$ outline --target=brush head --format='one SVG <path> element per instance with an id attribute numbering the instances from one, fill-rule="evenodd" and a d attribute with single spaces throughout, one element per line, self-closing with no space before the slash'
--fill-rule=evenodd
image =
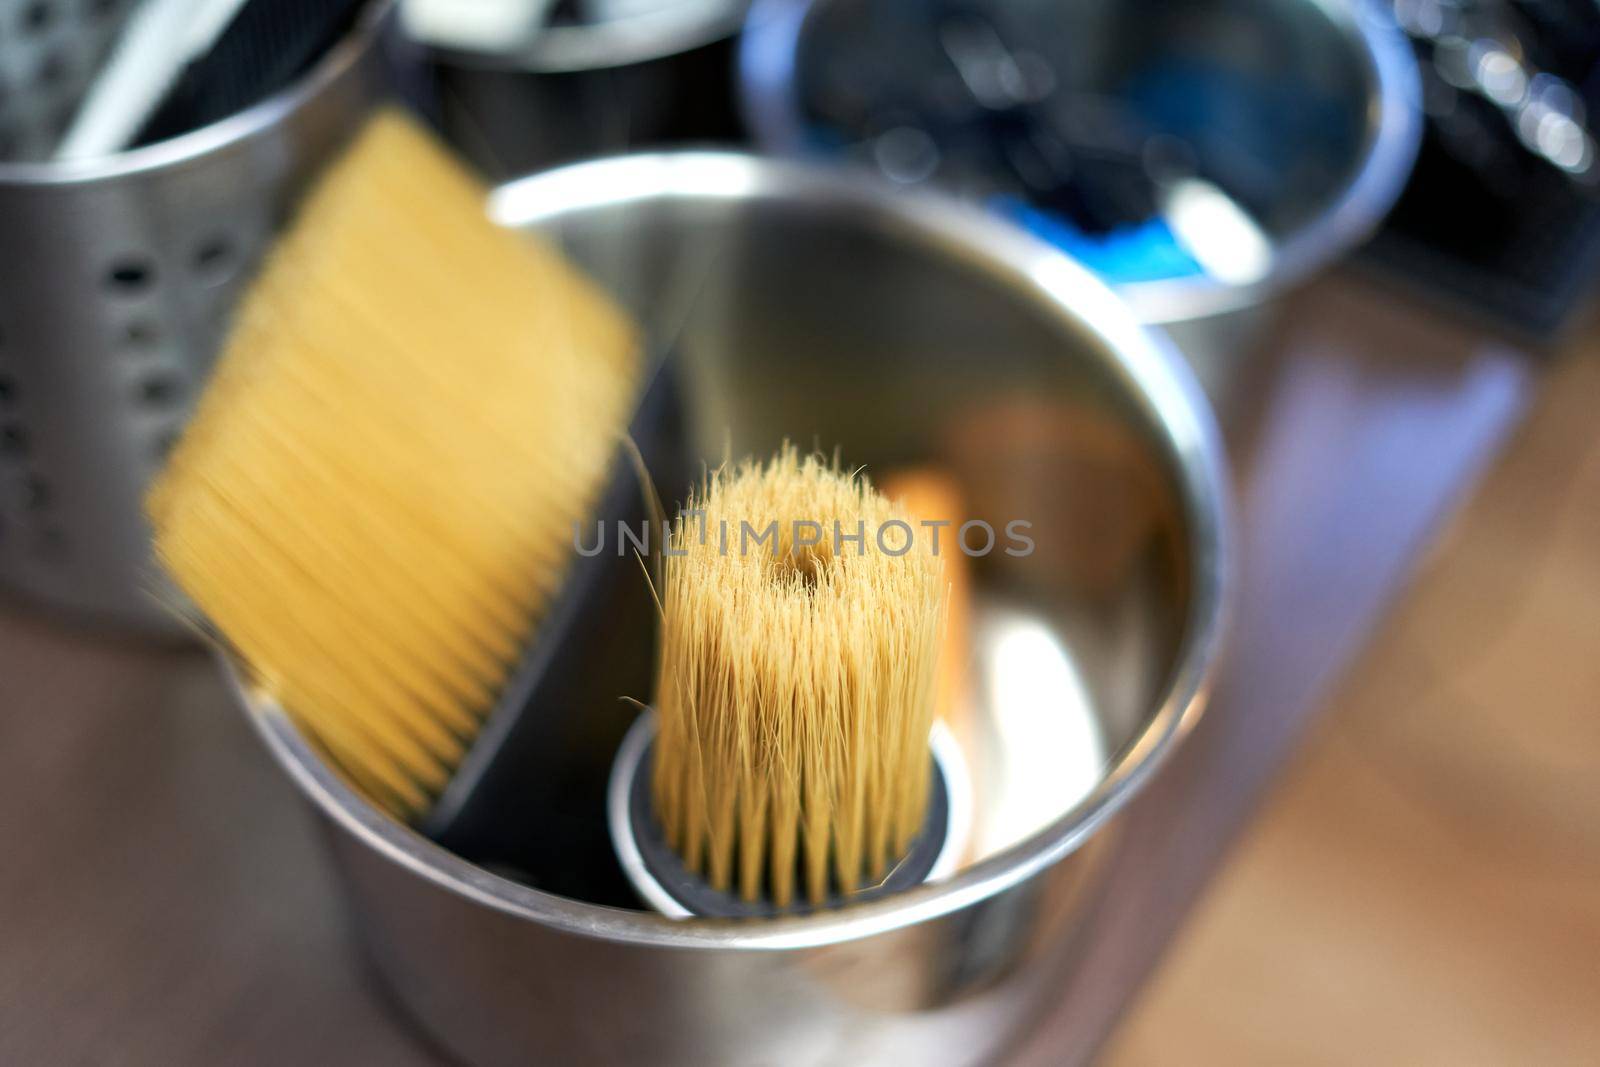
<path id="1" fill-rule="evenodd" d="M 909 518 L 857 476 L 787 446 L 764 465 L 750 462 L 710 477 L 675 524 L 663 557 L 662 652 L 656 695 L 659 729 L 652 765 L 652 804 L 665 838 L 689 872 L 750 902 L 766 898 L 783 911 L 799 893 L 815 904 L 882 882 L 923 826 L 930 790 L 928 740 L 933 719 L 935 668 L 943 615 L 939 560 L 917 545 Z"/>
<path id="2" fill-rule="evenodd" d="M 485 214 L 485 189 L 421 129 L 394 111 L 377 116 L 311 194 L 248 294 L 193 420 L 146 500 L 160 562 L 261 685 L 369 798 L 406 818 L 424 810 L 447 782 L 561 584 L 571 558 L 573 524 L 590 514 L 635 399 L 641 364 L 636 330 L 616 306 L 551 247 L 494 225 Z"/>

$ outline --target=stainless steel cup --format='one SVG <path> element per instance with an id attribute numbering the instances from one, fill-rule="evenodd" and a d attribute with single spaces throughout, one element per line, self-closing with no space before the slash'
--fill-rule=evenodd
<path id="1" fill-rule="evenodd" d="M 1145 322 L 1168 330 L 1218 405 L 1225 408 L 1236 372 L 1267 320 L 1268 301 L 1335 262 L 1369 236 L 1392 207 L 1410 175 L 1422 133 L 1420 84 L 1411 47 L 1382 0 L 979 0 L 960 11 L 983 12 L 1048 72 L 1049 93 L 1084 102 L 1078 110 L 1099 122 L 1146 123 L 1151 129 L 1117 128 L 1122 137 L 1146 136 L 1145 153 L 1172 152 L 1170 126 L 1203 153 L 1249 159 L 1250 193 L 1270 258 L 1247 278 L 1229 280 L 1204 274 L 1121 283 L 1117 290 Z M 763 149 L 788 156 L 838 156 L 840 132 L 825 136 L 811 129 L 821 84 L 852 98 L 890 97 L 884 81 L 907 75 L 877 61 L 878 49 L 912 22 L 920 25 L 956 9 L 855 0 L 756 0 L 740 44 L 741 104 L 756 141 Z M 862 59 L 863 77 L 847 86 L 816 75 L 815 67 L 840 64 L 836 45 L 853 41 Z M 1132 86 L 1162 71 L 1173 85 L 1161 106 L 1135 99 Z M 929 85 L 954 74 L 953 60 L 925 59 L 921 75 Z M 1300 121 L 1284 124 L 1284 113 L 1299 114 Z"/>
<path id="2" fill-rule="evenodd" d="M 1202 709 L 1227 586 L 1224 475 L 1210 415 L 1187 371 L 1099 282 L 1053 249 L 957 202 L 924 194 L 898 195 L 846 175 L 735 155 L 690 153 L 623 157 L 564 168 L 501 187 L 492 200 L 499 221 L 552 235 L 630 307 L 654 338 L 675 340 L 698 444 L 705 459 L 770 450 L 786 438 L 833 447 L 877 476 L 898 468 L 936 466 L 960 485 L 967 513 L 995 525 L 1027 520 L 1034 551 L 971 558 L 970 697 L 949 721 L 972 779 L 971 847 L 953 876 L 891 897 L 806 917 L 747 921 L 684 920 L 542 892 L 466 862 L 379 813 L 333 774 L 265 693 L 241 689 L 254 722 L 324 824 L 354 917 L 383 981 L 444 1047 L 471 1064 L 552 1063 L 729 1064 L 971 1064 L 992 1058 L 1049 1004 L 1089 906 L 1107 821 L 1144 783 Z M 629 720 L 603 708 L 539 707 L 527 713 L 566 718 L 564 772 L 603 783 Z"/>
<path id="3" fill-rule="evenodd" d="M 380 45 L 391 4 L 374 0 L 356 30 L 297 84 L 228 119 L 173 139 L 100 159 L 65 162 L 0 162 L 0 583 L 64 614 L 147 633 L 176 634 L 180 629 L 160 597 L 168 595 L 151 560 L 141 500 L 217 350 L 228 312 L 300 191 L 387 91 L 386 57 Z"/>
<path id="4" fill-rule="evenodd" d="M 495 52 L 440 47 L 430 51 L 441 124 L 448 138 L 483 172 L 503 179 L 579 159 L 667 145 L 730 144 L 742 138 L 734 93 L 735 41 L 748 0 L 624 0 L 581 6 L 581 18 L 543 24 L 528 39 L 507 41 Z"/>

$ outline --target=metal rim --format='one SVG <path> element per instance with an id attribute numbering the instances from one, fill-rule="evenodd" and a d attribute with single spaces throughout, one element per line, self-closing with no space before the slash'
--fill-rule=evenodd
<path id="1" fill-rule="evenodd" d="M 1145 323 L 1161 324 L 1206 317 L 1256 304 L 1300 281 L 1370 237 L 1398 198 L 1414 166 L 1423 131 L 1420 76 L 1407 38 L 1375 0 L 1307 0 L 1359 44 L 1374 86 L 1370 137 L 1357 172 L 1341 194 L 1313 220 L 1275 244 L 1272 269 L 1266 278 L 1250 286 L 1232 286 L 1206 278 L 1127 283 L 1116 288 Z M 793 60 L 807 15 L 815 0 L 756 0 L 739 46 L 739 100 L 748 125 L 765 148 L 789 155 L 800 151 L 803 144 L 794 94 Z"/>
<path id="2" fill-rule="evenodd" d="M 1168 343 L 1145 330 L 1111 291 L 1082 266 L 1043 242 L 948 196 L 890 191 L 864 176 L 735 154 L 687 152 L 622 156 L 569 166 L 510 183 L 495 192 L 491 211 L 504 224 L 528 223 L 575 206 L 634 202 L 660 197 L 805 198 L 843 209 L 1007 282 L 1068 331 L 1088 335 L 1094 351 L 1123 381 L 1164 438 L 1175 466 L 1195 565 L 1184 635 L 1158 707 L 1138 736 L 1115 756 L 1096 788 L 1044 830 L 938 884 L 927 884 L 895 897 L 825 914 L 757 921 L 676 921 L 657 914 L 592 905 L 523 886 L 475 867 L 378 811 L 335 775 L 270 698 L 248 690 L 229 665 L 228 671 L 257 728 L 280 763 L 319 809 L 358 842 L 440 888 L 508 914 L 577 935 L 635 944 L 701 949 L 785 950 L 818 946 L 880 934 L 947 914 L 1011 888 L 1071 853 L 1137 792 L 1203 710 L 1224 627 L 1229 565 L 1226 468 L 1215 425 L 1197 383 Z"/>
<path id="3" fill-rule="evenodd" d="M 88 183 L 116 179 L 178 166 L 262 134 L 307 105 L 331 85 L 344 77 L 370 50 L 389 27 L 396 0 L 369 0 L 351 32 L 298 81 L 241 111 L 226 118 L 166 140 L 101 157 L 62 161 L 52 160 L 0 162 L 0 186 L 20 187 Z"/>
<path id="4" fill-rule="evenodd" d="M 607 821 L 612 837 L 612 844 L 627 879 L 639 896 L 664 916 L 677 920 L 695 917 L 653 874 L 642 852 L 629 811 L 629 800 L 639 768 L 657 734 L 656 712 L 648 707 L 633 723 L 619 747 L 607 785 Z M 925 881 L 933 884 L 952 876 L 969 841 L 972 819 L 972 788 L 963 756 L 951 730 L 943 721 L 935 720 L 930 736 L 930 750 L 943 782 L 948 816 L 943 841 Z"/>
<path id="5" fill-rule="evenodd" d="M 485 52 L 442 46 L 430 48 L 432 55 L 442 63 L 472 68 L 533 73 L 567 73 L 614 68 L 647 62 L 687 52 L 733 35 L 743 23 L 748 0 L 682 0 L 665 8 L 607 22 L 578 25 L 541 26 L 532 39 L 502 51 Z"/>

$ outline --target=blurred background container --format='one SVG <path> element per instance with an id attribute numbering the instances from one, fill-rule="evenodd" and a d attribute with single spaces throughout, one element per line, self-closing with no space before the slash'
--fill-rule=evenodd
<path id="1" fill-rule="evenodd" d="M 1406 183 L 1421 132 L 1415 62 L 1388 10 L 1369 3 L 1327 4 L 1304 0 L 1094 0 L 1065 4 L 1027 0 L 921 4 L 882 0 L 761 0 L 753 11 L 741 50 L 742 101 L 759 144 L 777 152 L 854 162 L 902 184 L 935 183 L 990 205 L 1080 258 L 1112 283 L 1145 321 L 1168 327 L 1218 402 L 1255 337 L 1263 301 L 1333 262 L 1374 231 Z"/>
<path id="2" fill-rule="evenodd" d="M 302 188 L 387 91 L 390 81 L 383 41 L 391 4 L 369 3 L 349 36 L 294 85 L 229 118 L 165 141 L 98 158 L 57 162 L 48 158 L 109 42 L 106 25 L 131 5 L 107 4 L 103 18 L 69 21 L 67 4 L 35 3 L 18 17 L 39 22 L 38 47 L 27 56 L 14 40 L 1 53 L 12 75 L 4 106 L 16 121 L 10 156 L 0 161 L 0 582 L 48 608 L 80 618 L 147 633 L 176 634 L 179 627 L 163 600 L 171 596 L 151 560 L 140 500 L 213 360 L 233 304 Z M 17 77 L 31 62 L 32 78 Z"/>
<path id="3" fill-rule="evenodd" d="M 1547 343 L 1572 326 L 1589 300 L 1600 261 L 1600 170 L 1592 115 L 1600 114 L 1600 18 L 1593 0 L 1394 0 L 1395 15 L 1417 49 L 1428 128 L 1414 178 L 1365 259 L 1415 291 L 1437 299 L 1450 313 L 1529 342 Z"/>
<path id="4" fill-rule="evenodd" d="M 466 21 L 466 6 L 433 0 L 406 8 L 408 27 L 430 46 L 443 132 L 492 178 L 507 178 L 553 164 L 645 146 L 682 142 L 732 142 L 741 133 L 733 101 L 733 49 L 748 0 L 564 0 L 553 5 L 501 3 L 496 27 L 489 31 Z"/>

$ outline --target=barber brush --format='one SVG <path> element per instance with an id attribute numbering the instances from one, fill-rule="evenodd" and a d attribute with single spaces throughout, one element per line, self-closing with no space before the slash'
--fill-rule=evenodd
<path id="1" fill-rule="evenodd" d="M 934 718 L 945 591 L 939 561 L 918 544 L 909 514 L 878 493 L 860 476 L 787 446 L 764 464 L 749 462 L 711 475 L 674 524 L 662 554 L 660 655 L 655 705 L 635 723 L 614 765 L 608 806 L 613 839 L 625 871 L 646 901 L 670 916 L 777 916 L 866 899 L 943 875 L 960 852 L 965 793 L 959 755 Z"/>
<path id="2" fill-rule="evenodd" d="M 418 823 L 431 818 L 493 709 L 530 696 L 534 683 L 514 685 L 522 665 L 544 649 L 536 635 L 570 594 L 573 526 L 595 514 L 640 390 L 643 363 L 638 332 L 625 314 L 553 247 L 497 226 L 485 215 L 485 188 L 409 119 L 392 111 L 377 116 L 315 188 L 250 290 L 198 410 L 147 499 L 158 559 L 248 675 L 368 798 L 397 817 Z M 521 706 L 508 708 L 482 763 L 505 748 Z"/>

